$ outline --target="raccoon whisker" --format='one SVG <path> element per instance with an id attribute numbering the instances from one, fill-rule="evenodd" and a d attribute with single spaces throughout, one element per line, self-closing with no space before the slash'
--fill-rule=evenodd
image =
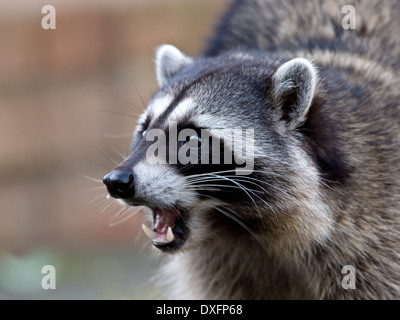
<path id="1" fill-rule="evenodd" d="M 104 211 L 106 211 L 109 207 L 118 205 L 118 202 L 114 201 L 110 201 L 110 202 L 105 204 L 99 211 L 100 214 L 104 213 Z"/>
<path id="2" fill-rule="evenodd" d="M 186 164 L 183 168 L 179 169 L 182 171 L 180 172 L 184 172 L 196 165 L 192 164 Z"/>
<path id="3" fill-rule="evenodd" d="M 212 177 L 195 180 L 192 181 L 188 181 L 187 185 L 189 186 L 198 187 L 202 188 L 200 187 L 210 186 L 210 184 L 203 182 L 214 182 L 223 181 L 227 180 L 222 178 L 218 176 L 219 177 Z M 247 182 L 252 184 L 263 190 L 263 191 L 246 187 L 248 189 L 262 194 L 266 193 L 267 195 L 267 191 L 256 183 L 250 181 L 250 182 L 243 180 L 234 180 L 237 181 L 242 181 L 247 183 Z M 216 186 L 222 188 L 227 187 L 231 187 L 233 186 L 219 185 L 213 185 L 211 186 Z M 239 188 L 241 187 L 236 187 Z"/>
<path id="4" fill-rule="evenodd" d="M 105 93 L 113 96 L 125 103 L 122 105 L 128 108 L 133 111 L 141 113 L 144 111 L 142 110 L 144 109 L 140 108 L 127 99 L 113 92 L 104 90 L 99 90 L 99 92 Z"/>
<path id="5" fill-rule="evenodd" d="M 104 150 L 97 146 L 95 142 L 94 142 L 82 132 L 82 134 L 90 145 L 97 151 L 101 154 L 104 154 Z M 118 162 L 113 159 L 109 154 L 105 154 L 112 162 L 114 162 L 115 165 L 118 165 Z"/>
<path id="6" fill-rule="evenodd" d="M 190 191 L 194 191 L 198 192 L 199 190 L 204 191 L 221 191 L 221 189 L 219 188 L 212 188 L 207 186 L 204 188 L 203 188 L 200 186 L 192 186 L 194 187 L 189 187 L 186 189 Z"/>
<path id="7" fill-rule="evenodd" d="M 205 177 L 201 179 L 195 179 L 188 182 L 187 185 L 191 186 L 195 186 L 202 187 L 208 184 L 204 183 L 207 182 L 213 182 L 226 181 L 226 179 L 222 179 L 222 178 L 218 176 L 216 177 Z M 217 185 L 222 188 L 225 185 Z"/>
<path id="8" fill-rule="evenodd" d="M 122 161 L 123 161 L 128 157 L 116 149 L 114 148 L 112 148 L 113 151 L 121 157 Z"/>
<path id="9" fill-rule="evenodd" d="M 109 155 L 110 160 L 116 165 L 119 165 L 121 163 L 115 160 L 115 159 L 110 156 Z"/>
<path id="10" fill-rule="evenodd" d="M 102 195 L 99 195 L 85 204 L 86 205 L 88 205 L 94 202 L 103 197 L 104 197 L 103 193 Z"/>
<path id="11" fill-rule="evenodd" d="M 205 177 L 194 178 L 188 177 L 189 178 L 187 180 L 191 183 L 196 183 L 204 181 L 215 180 L 221 180 L 219 179 L 214 178 L 216 177 L 203 176 Z"/>
<path id="12" fill-rule="evenodd" d="M 103 136 L 104 138 L 109 139 L 113 139 L 128 138 L 132 138 L 132 133 L 120 134 L 114 134 L 104 133 Z"/>
<path id="13" fill-rule="evenodd" d="M 96 109 L 92 109 L 92 111 L 101 112 L 117 115 L 126 116 L 130 118 L 137 119 L 138 119 L 138 117 L 133 115 L 121 112 L 112 111 L 110 110 Z"/>
<path id="14" fill-rule="evenodd" d="M 322 184 L 329 189 L 334 190 L 334 188 L 333 188 L 323 181 L 330 182 L 329 180 L 320 176 L 319 178 L 322 180 L 320 181 L 321 183 Z"/>
<path id="15" fill-rule="evenodd" d="M 103 208 L 110 205 L 110 202 L 106 199 L 104 200 L 103 200 L 98 210 L 98 214 L 99 213 L 101 214 L 103 209 L 105 209 Z"/>
<path id="16" fill-rule="evenodd" d="M 263 190 L 265 192 L 259 191 L 261 190 L 256 190 L 248 188 L 248 190 L 251 190 L 254 195 L 258 198 L 274 212 L 274 214 L 276 214 L 274 210 L 270 204 L 262 198 L 256 194 L 254 193 L 256 192 L 264 194 L 268 194 L 268 193 L 264 188 L 253 182 L 240 179 L 238 179 L 234 181 L 240 181 L 248 183 L 250 183 L 257 186 L 259 188 Z M 286 193 L 285 191 L 284 193 Z"/>
<path id="17" fill-rule="evenodd" d="M 221 207 L 215 207 L 215 209 L 230 219 L 235 222 L 243 228 L 252 236 L 253 236 L 256 241 L 264 248 L 265 244 L 263 240 L 246 224 L 241 220 L 239 215 L 235 212 L 226 207 L 225 206 L 223 210 Z M 231 213 L 226 212 L 225 210 L 231 211 L 229 212 Z"/>
<path id="18" fill-rule="evenodd" d="M 221 176 L 213 176 L 207 175 L 207 176 L 195 178 L 188 177 L 189 182 L 192 183 L 197 183 L 205 181 L 219 181 L 223 179 L 219 177 Z"/>
<path id="19" fill-rule="evenodd" d="M 253 183 L 249 181 L 245 181 L 245 180 L 249 180 L 256 181 L 260 183 L 262 183 L 268 186 L 273 188 L 282 193 L 287 194 L 287 192 L 286 191 L 271 184 L 265 181 L 260 180 L 252 177 L 244 176 L 228 175 L 223 177 L 225 177 L 231 178 L 236 180 L 234 181 L 240 181 L 244 182 L 251 183 L 258 186 L 261 189 L 268 194 L 268 192 L 262 187 L 253 182 Z M 194 179 L 190 179 L 193 181 L 198 182 L 204 181 L 201 179 L 196 179 L 198 178 Z"/>
<path id="20" fill-rule="evenodd" d="M 107 170 L 108 171 L 112 170 L 111 169 L 111 168 L 102 164 L 91 159 L 89 159 L 82 157 L 77 157 L 80 159 L 94 164 Z"/>
<path id="21" fill-rule="evenodd" d="M 178 206 L 174 204 L 173 206 L 172 204 L 172 207 L 175 211 L 176 209 L 176 211 L 181 219 L 184 220 L 184 218 L 180 211 L 179 207 Z"/>
<path id="22" fill-rule="evenodd" d="M 219 191 L 224 189 L 225 188 L 231 188 L 238 189 L 242 189 L 241 187 L 237 186 L 222 185 L 212 184 L 206 184 L 202 185 L 192 185 L 192 188 L 187 188 L 190 190 L 195 190 L 200 189 L 210 191 Z M 252 192 L 257 192 L 261 193 L 263 192 L 258 190 L 246 188 L 248 190 Z M 209 189 L 205 189 L 209 187 L 217 187 L 219 188 Z"/>
<path id="23" fill-rule="evenodd" d="M 97 183 L 101 183 L 102 185 L 103 181 L 102 180 L 98 179 L 82 174 L 78 172 L 75 172 L 75 174 L 81 177 L 86 179 Z"/>
<path id="24" fill-rule="evenodd" d="M 234 179 L 235 181 L 248 183 L 254 185 L 263 190 L 265 194 L 268 194 L 267 190 L 263 188 L 263 187 L 256 183 L 252 181 L 249 181 L 245 179 Z M 225 177 L 229 177 L 233 179 L 236 176 L 227 176 Z M 262 191 L 258 190 L 257 190 L 258 192 L 263 193 Z"/>
<path id="25" fill-rule="evenodd" d="M 120 210 L 119 210 L 114 214 L 113 215 L 110 219 L 109 225 L 111 226 L 111 224 L 112 224 L 127 212 L 128 212 L 130 208 L 128 208 L 124 206 L 125 207 L 120 208 Z"/>
<path id="26" fill-rule="evenodd" d="M 135 82 L 133 78 L 132 80 L 132 84 L 134 87 L 136 93 L 141 101 L 143 108 L 146 108 L 147 106 L 137 87 Z"/>
<path id="27" fill-rule="evenodd" d="M 260 215 L 261 215 L 259 210 L 258 207 L 253 199 L 243 188 L 245 188 L 264 203 L 266 205 L 267 205 L 274 214 L 277 215 L 277 214 L 272 206 L 262 198 L 258 195 L 255 193 L 263 193 L 262 191 L 248 188 L 239 183 L 241 185 L 233 188 L 237 188 L 241 189 L 246 192 L 255 205 Z M 227 180 L 223 178 L 233 177 L 236 178 L 239 176 L 212 176 L 210 177 L 204 177 L 193 179 L 195 183 L 204 182 L 208 182 L 225 180 Z M 250 181 L 246 181 L 242 179 L 230 179 L 230 181 L 240 181 L 248 183 L 251 183 L 255 185 L 259 188 L 263 190 L 264 190 L 265 194 L 269 193 L 262 187 L 255 183 Z M 218 186 L 222 189 L 225 187 L 230 187 L 232 188 L 234 186 L 228 186 L 212 185 L 214 186 Z M 203 184 L 198 186 L 204 186 L 211 186 L 208 184 Z M 242 178 L 245 176 L 240 176 Z M 257 179 L 252 178 L 252 179 L 257 180 Z M 286 193 L 287 192 L 281 191 L 282 192 Z"/>
<path id="28" fill-rule="evenodd" d="M 99 205 L 97 209 L 97 213 L 100 213 L 100 210 L 105 206 L 109 204 L 110 203 L 106 200 L 108 199 L 104 199 L 100 201 L 99 200 Z"/>
<path id="29" fill-rule="evenodd" d="M 112 219 L 109 224 L 110 227 L 117 225 L 126 221 L 141 211 L 143 209 L 140 207 L 136 207 L 134 211 L 132 211 L 132 208 L 134 207 L 129 207 L 127 208 L 122 208 Z M 123 216 L 125 216 L 121 219 L 119 218 Z"/>
<path id="30" fill-rule="evenodd" d="M 222 208 L 220 204 L 213 208 L 217 210 L 232 220 L 237 223 L 247 231 L 253 236 L 254 236 L 257 241 L 263 246 L 264 246 L 263 240 L 259 238 L 252 229 L 248 226 L 241 220 L 241 216 L 235 211 L 229 208 L 224 206 L 222 210 Z M 214 197 L 209 195 L 201 194 L 204 196 L 213 199 L 217 199 Z M 227 210 L 231 213 L 229 213 L 224 210 Z"/>
<path id="31" fill-rule="evenodd" d="M 253 183 L 248 181 L 242 180 L 234 180 L 237 181 L 243 181 L 247 183 L 251 183 L 264 190 L 264 192 L 260 191 L 261 190 L 257 190 L 251 189 L 246 187 L 246 189 L 250 192 L 266 205 L 267 205 L 274 214 L 277 215 L 277 214 L 271 205 L 264 199 L 255 193 L 258 192 L 264 194 L 268 194 L 268 192 L 263 188 L 257 184 L 253 182 Z M 261 214 L 259 210 L 258 210 L 260 214 L 260 218 L 261 218 Z M 262 218 L 261 221 L 263 221 Z"/>
<path id="32" fill-rule="evenodd" d="M 127 159 L 129 155 L 129 150 L 128 153 L 126 152 L 125 145 L 122 146 L 122 151 L 118 151 L 118 152 L 122 157 L 123 161 Z"/>
<path id="33" fill-rule="evenodd" d="M 237 186 L 224 185 L 220 185 L 212 184 L 214 185 L 206 184 L 191 184 L 189 183 L 188 185 L 193 187 L 200 188 L 211 186 L 215 187 L 219 187 L 220 190 L 224 188 L 234 188 L 244 190 L 244 188 L 254 194 L 256 192 L 263 194 L 264 194 L 264 192 L 259 190 L 253 189 L 251 189 L 240 184 L 241 183 L 237 183 L 236 182 Z M 200 182 L 206 182 L 223 181 L 227 179 L 222 179 L 218 177 L 219 178 L 212 178 L 208 179 L 200 180 Z M 195 182 L 198 183 L 199 181 Z"/>
<path id="34" fill-rule="evenodd" d="M 253 199 L 246 191 L 247 190 L 252 190 L 244 186 L 235 180 L 228 178 L 224 176 L 220 176 L 211 174 L 210 176 L 215 177 L 217 179 L 222 180 L 226 180 L 234 183 L 235 184 L 247 194 L 253 201 L 255 205 L 256 205 Z"/>
<path id="35" fill-rule="evenodd" d="M 192 183 L 200 183 L 204 181 L 220 181 L 227 180 L 223 178 L 226 177 L 230 177 L 228 176 L 224 176 L 214 175 L 208 174 L 208 175 L 203 177 L 191 178 L 189 176 L 188 180 Z"/>
<path id="36" fill-rule="evenodd" d="M 95 186 L 97 187 L 93 187 L 86 189 L 84 189 L 76 191 L 71 191 L 68 193 L 72 195 L 79 194 L 77 195 L 91 193 L 93 192 L 102 189 L 104 190 L 104 186 Z"/>
<path id="37" fill-rule="evenodd" d="M 211 172 L 190 175 L 190 177 L 198 177 L 210 175 L 211 173 L 213 174 L 217 174 L 234 173 L 238 170 L 235 169 L 228 169 L 230 170 L 217 171 L 209 173 Z M 244 170 L 240 169 L 240 171 L 244 172 L 255 173 L 261 173 L 285 178 L 284 177 L 284 176 L 275 172 L 269 172 L 261 170 L 253 170 L 247 169 L 249 170 Z M 240 177 L 244 177 L 246 176 L 240 175 Z M 239 176 L 238 174 L 237 176 Z"/>
<path id="38" fill-rule="evenodd" d="M 239 175 L 240 179 L 250 180 L 254 181 L 267 185 L 269 187 L 273 188 L 282 193 L 287 194 L 287 191 L 283 190 L 284 189 L 279 188 L 274 185 L 262 180 L 251 177 L 245 176 L 240 176 Z M 229 177 L 233 178 L 235 177 L 239 177 L 237 176 L 226 176 Z M 265 191 L 266 190 L 261 187 L 262 186 L 258 186 L 261 188 Z M 249 183 L 251 182 L 247 181 L 245 181 Z M 238 179 L 237 181 L 239 181 Z"/>
<path id="39" fill-rule="evenodd" d="M 261 221 L 263 221 L 261 213 L 258 206 L 255 201 L 254 198 L 245 190 L 248 190 L 246 187 L 232 179 L 224 177 L 225 176 L 218 176 L 216 177 L 221 177 L 223 179 L 230 181 L 234 183 L 242 189 L 247 195 L 251 200 L 256 208 L 259 214 Z M 257 196 L 256 194 L 249 190 L 249 191 L 253 193 L 253 194 Z"/>
<path id="40" fill-rule="evenodd" d="M 228 170 L 219 171 L 211 172 L 212 173 L 208 172 L 204 173 L 190 175 L 188 178 L 192 179 L 193 178 L 199 177 L 210 176 L 212 174 L 216 175 L 226 173 L 236 172 L 236 170 L 235 169 L 232 169 Z"/>

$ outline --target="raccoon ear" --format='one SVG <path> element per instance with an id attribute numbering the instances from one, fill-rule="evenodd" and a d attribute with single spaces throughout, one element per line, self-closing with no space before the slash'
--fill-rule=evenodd
<path id="1" fill-rule="evenodd" d="M 304 123 L 306 119 L 308 111 L 311 105 L 314 95 L 318 79 L 317 71 L 314 65 L 308 60 L 304 58 L 295 58 L 285 63 L 277 69 L 273 77 L 273 99 L 277 107 L 281 110 L 283 119 L 287 121 L 290 130 L 296 129 Z"/>
<path id="2" fill-rule="evenodd" d="M 192 58 L 187 56 L 174 46 L 165 44 L 159 47 L 156 52 L 155 62 L 156 64 L 156 74 L 158 83 L 161 88 L 166 82 L 167 82 L 169 78 L 176 74 L 183 66 L 192 62 Z"/>

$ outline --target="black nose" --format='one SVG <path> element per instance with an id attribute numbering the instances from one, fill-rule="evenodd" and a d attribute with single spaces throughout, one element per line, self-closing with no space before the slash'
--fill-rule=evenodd
<path id="1" fill-rule="evenodd" d="M 109 193 L 112 197 L 125 199 L 133 197 L 135 193 L 134 184 L 134 177 L 132 172 L 128 171 L 127 172 L 123 171 L 116 171 L 111 172 L 104 177 L 103 182 L 106 186 Z"/>

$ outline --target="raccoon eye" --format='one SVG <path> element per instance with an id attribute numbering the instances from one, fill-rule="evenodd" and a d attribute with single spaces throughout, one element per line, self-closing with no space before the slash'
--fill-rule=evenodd
<path id="1" fill-rule="evenodd" d="M 142 137 L 144 138 L 146 136 L 147 130 L 144 130 L 142 133 Z"/>

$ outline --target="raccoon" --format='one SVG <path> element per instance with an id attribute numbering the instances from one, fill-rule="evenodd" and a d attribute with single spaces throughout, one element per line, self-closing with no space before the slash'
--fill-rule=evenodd
<path id="1" fill-rule="evenodd" d="M 159 86 L 138 122 L 129 156 L 104 178 L 109 194 L 129 206 L 144 206 L 148 208 L 150 221 L 142 227 L 156 249 L 164 253 L 161 278 L 168 287 L 168 299 L 400 299 L 400 60 L 400 2 L 394 1 L 311 0 L 307 1 L 235 0 L 222 18 L 202 54 L 195 58 L 187 56 L 174 46 L 162 45 L 156 52 L 156 74 Z M 356 29 L 342 28 L 344 5 L 351 5 L 355 8 Z M 229 129 L 254 132 L 252 141 L 230 136 Z M 166 148 L 154 150 L 154 143 L 163 140 Z M 245 147 L 252 151 L 252 157 L 243 156 Z M 190 161 L 181 159 L 193 151 Z M 225 161 L 229 151 L 234 161 Z M 178 135 L 184 128 L 190 131 Z"/>

